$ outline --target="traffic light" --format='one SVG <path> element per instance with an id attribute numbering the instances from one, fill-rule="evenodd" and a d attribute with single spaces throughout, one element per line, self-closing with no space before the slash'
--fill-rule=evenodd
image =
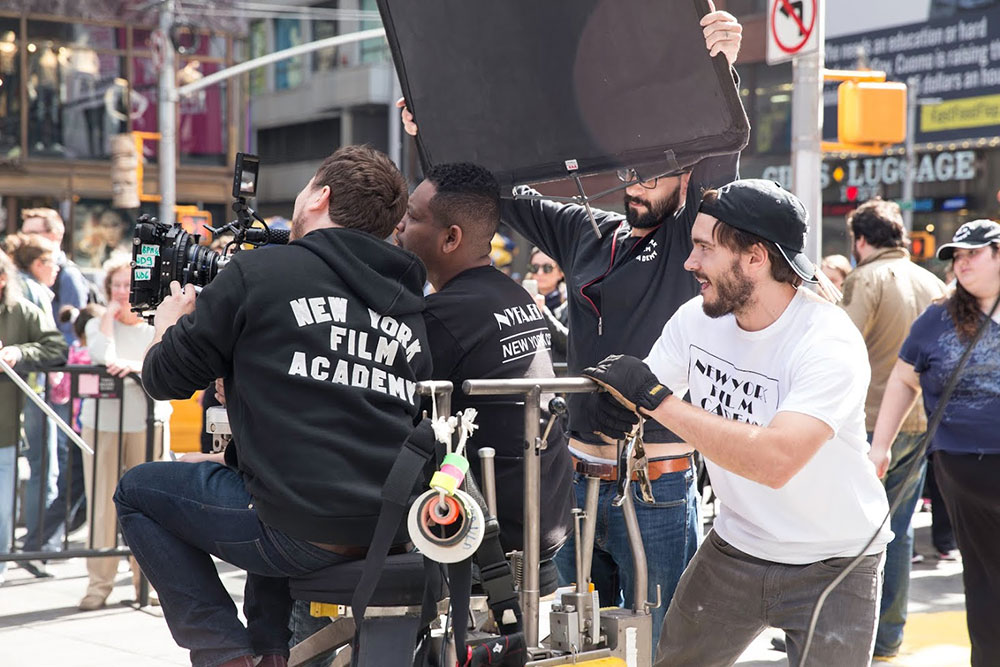
<path id="1" fill-rule="evenodd" d="M 111 179 L 112 207 L 126 209 L 134 209 L 140 206 L 139 162 L 139 156 L 133 135 L 128 133 L 111 136 Z"/>
<path id="2" fill-rule="evenodd" d="M 910 233 L 911 247 L 911 255 L 914 260 L 926 260 L 934 257 L 936 249 L 935 237 L 931 233 L 923 231 L 915 231 Z"/>
<path id="3" fill-rule="evenodd" d="M 905 141 L 907 130 L 907 88 L 905 83 L 887 82 L 885 71 L 863 70 L 823 70 L 823 81 L 843 81 L 838 87 L 838 141 L 820 143 L 823 152 L 847 152 L 871 154 L 881 154 L 887 146 Z"/>
<path id="4" fill-rule="evenodd" d="M 838 86 L 838 141 L 850 144 L 891 144 L 903 142 L 906 136 L 907 92 L 905 83 L 890 82 L 845 81 Z"/>
<path id="5" fill-rule="evenodd" d="M 203 244 L 207 244 L 212 240 L 206 233 L 204 227 L 212 225 L 212 217 L 211 213 L 198 209 L 197 206 L 189 206 L 175 205 L 175 217 L 177 224 L 180 224 L 185 231 L 191 234 L 197 234 L 201 236 L 203 240 Z"/>

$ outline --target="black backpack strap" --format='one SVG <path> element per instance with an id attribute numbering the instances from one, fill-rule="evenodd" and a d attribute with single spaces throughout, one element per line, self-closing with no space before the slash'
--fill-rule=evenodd
<path id="1" fill-rule="evenodd" d="M 448 582 L 450 594 L 453 633 L 457 659 L 459 665 L 467 664 L 469 657 L 466 641 L 466 632 L 469 621 L 472 577 L 472 561 L 471 557 L 459 562 L 448 565 Z"/>
<path id="2" fill-rule="evenodd" d="M 382 488 L 382 505 L 367 556 L 362 574 L 351 600 L 352 612 L 359 626 L 376 587 L 395 534 L 407 511 L 414 484 L 435 451 L 435 440 L 430 419 L 424 419 L 414 430 L 404 443 Z"/>
<path id="3" fill-rule="evenodd" d="M 522 615 L 510 568 L 500 542 L 499 524 L 495 518 L 490 516 L 486 522 L 483 539 L 473 557 L 480 570 L 481 584 L 487 596 L 489 605 L 502 635 L 515 635 L 521 631 Z M 473 653 L 468 650 L 465 641 L 469 612 L 472 582 L 472 558 L 448 566 L 449 589 L 451 602 L 453 635 L 459 665 L 466 665 Z M 465 483 L 466 491 L 488 516 L 486 502 L 472 476 L 466 476 Z"/>
<path id="4" fill-rule="evenodd" d="M 522 614 L 510 566 L 506 558 L 499 539 L 499 526 L 496 520 L 491 517 L 487 521 L 483 540 L 475 554 L 475 558 L 480 570 L 481 585 L 486 595 L 501 635 L 509 635 L 522 631 Z"/>

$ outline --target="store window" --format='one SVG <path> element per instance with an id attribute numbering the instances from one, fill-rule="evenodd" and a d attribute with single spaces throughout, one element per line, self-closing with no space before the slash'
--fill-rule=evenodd
<path id="1" fill-rule="evenodd" d="M 384 38 L 375 38 L 360 42 L 360 58 L 362 63 L 375 63 L 389 60 L 389 53 L 388 46 Z M 361 0 L 361 10 L 369 12 L 378 12 L 377 0 Z M 383 25 L 379 19 L 361 21 L 360 30 L 365 30 L 378 28 Z"/>
<path id="2" fill-rule="evenodd" d="M 226 165 L 227 98 L 227 87 L 225 82 L 202 89 L 181 99 L 179 109 L 178 139 L 181 164 Z M 222 64 L 192 59 L 185 61 L 177 76 L 179 85 L 191 83 L 224 68 Z"/>
<path id="3" fill-rule="evenodd" d="M 121 42 L 121 28 L 40 21 L 29 21 L 28 26 L 28 42 L 26 46 L 28 65 L 28 152 L 33 156 L 78 159 L 102 159 L 109 155 L 109 136 L 125 130 L 120 105 L 124 96 L 119 94 L 123 79 L 123 51 L 118 50 Z"/>
<path id="4" fill-rule="evenodd" d="M 293 88 L 299 86 L 303 79 L 303 56 L 297 56 L 292 58 L 282 60 L 274 64 L 275 89 L 280 90 Z M 300 21 L 296 19 L 275 19 L 274 27 L 275 33 L 275 50 L 283 50 L 303 43 L 302 26 Z"/>
<path id="5" fill-rule="evenodd" d="M 271 165 L 317 160 L 321 161 L 332 153 L 339 146 L 340 140 L 341 124 L 339 118 L 330 118 L 301 123 L 261 129 L 257 130 L 257 151 L 264 164 Z"/>
<path id="6" fill-rule="evenodd" d="M 133 131 L 152 132 L 158 132 L 158 84 L 159 74 L 152 57 L 139 56 L 132 59 L 132 80 L 130 88 L 121 90 L 120 94 L 129 96 L 130 104 L 130 112 Z M 143 153 L 146 160 L 155 162 L 158 155 L 158 142 L 148 141 L 144 143 Z"/>
<path id="7" fill-rule="evenodd" d="M 20 97 L 20 65 L 18 33 L 20 28 L 18 19 L 0 18 L 0 160 L 20 157 L 21 106 Z"/>
<path id="8" fill-rule="evenodd" d="M 98 269 L 115 251 L 129 252 L 134 222 L 119 209 L 112 208 L 110 201 L 81 199 L 73 206 L 73 260 L 82 267 Z"/>
<path id="9" fill-rule="evenodd" d="M 252 59 L 264 56 L 269 52 L 267 41 L 267 22 L 263 20 L 259 20 L 251 23 L 249 33 L 249 58 Z M 263 67 L 259 67 L 250 71 L 249 75 L 250 81 L 250 90 L 251 94 L 261 93 L 267 90 L 267 78 L 266 76 L 267 68 Z"/>
<path id="10" fill-rule="evenodd" d="M 338 68 L 341 64 L 341 56 L 339 47 L 330 47 L 328 48 L 319 50 L 313 53 L 313 71 L 328 71 Z M 318 40 L 333 37 L 338 34 L 337 25 L 337 21 L 325 20 L 317 20 L 313 22 L 313 39 Z"/>
<path id="11" fill-rule="evenodd" d="M 789 154 L 791 145 L 791 118 L 792 76 L 790 63 L 774 66 L 757 65 L 754 85 L 751 114 L 752 122 L 752 146 L 755 153 L 764 155 L 773 154 Z"/>

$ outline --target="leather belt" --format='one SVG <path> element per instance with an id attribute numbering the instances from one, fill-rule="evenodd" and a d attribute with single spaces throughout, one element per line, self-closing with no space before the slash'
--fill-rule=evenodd
<path id="1" fill-rule="evenodd" d="M 684 471 L 691 468 L 692 455 L 683 455 L 685 456 L 652 460 L 648 460 L 648 470 L 649 480 L 653 481 L 665 474 Z M 572 456 L 576 472 L 586 475 L 597 477 L 604 481 L 617 481 L 617 465 L 609 463 L 600 463 L 583 460 Z M 637 480 L 637 473 L 633 470 L 632 477 L 633 481 Z"/>
<path id="2" fill-rule="evenodd" d="M 367 546 L 343 545 L 320 543 L 310 541 L 310 544 L 325 550 L 348 558 L 357 559 L 362 559 L 366 557 L 369 547 Z M 414 546 L 412 542 L 408 542 L 400 544 L 392 545 L 389 550 L 388 555 L 399 555 L 413 550 Z"/>

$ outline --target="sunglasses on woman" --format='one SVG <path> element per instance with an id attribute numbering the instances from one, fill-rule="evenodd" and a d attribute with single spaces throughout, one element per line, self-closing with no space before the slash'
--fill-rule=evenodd
<path id="1" fill-rule="evenodd" d="M 550 263 L 540 265 L 538 264 L 530 264 L 529 269 L 531 273 L 540 273 L 548 274 L 554 272 L 556 269 L 555 265 Z"/>

